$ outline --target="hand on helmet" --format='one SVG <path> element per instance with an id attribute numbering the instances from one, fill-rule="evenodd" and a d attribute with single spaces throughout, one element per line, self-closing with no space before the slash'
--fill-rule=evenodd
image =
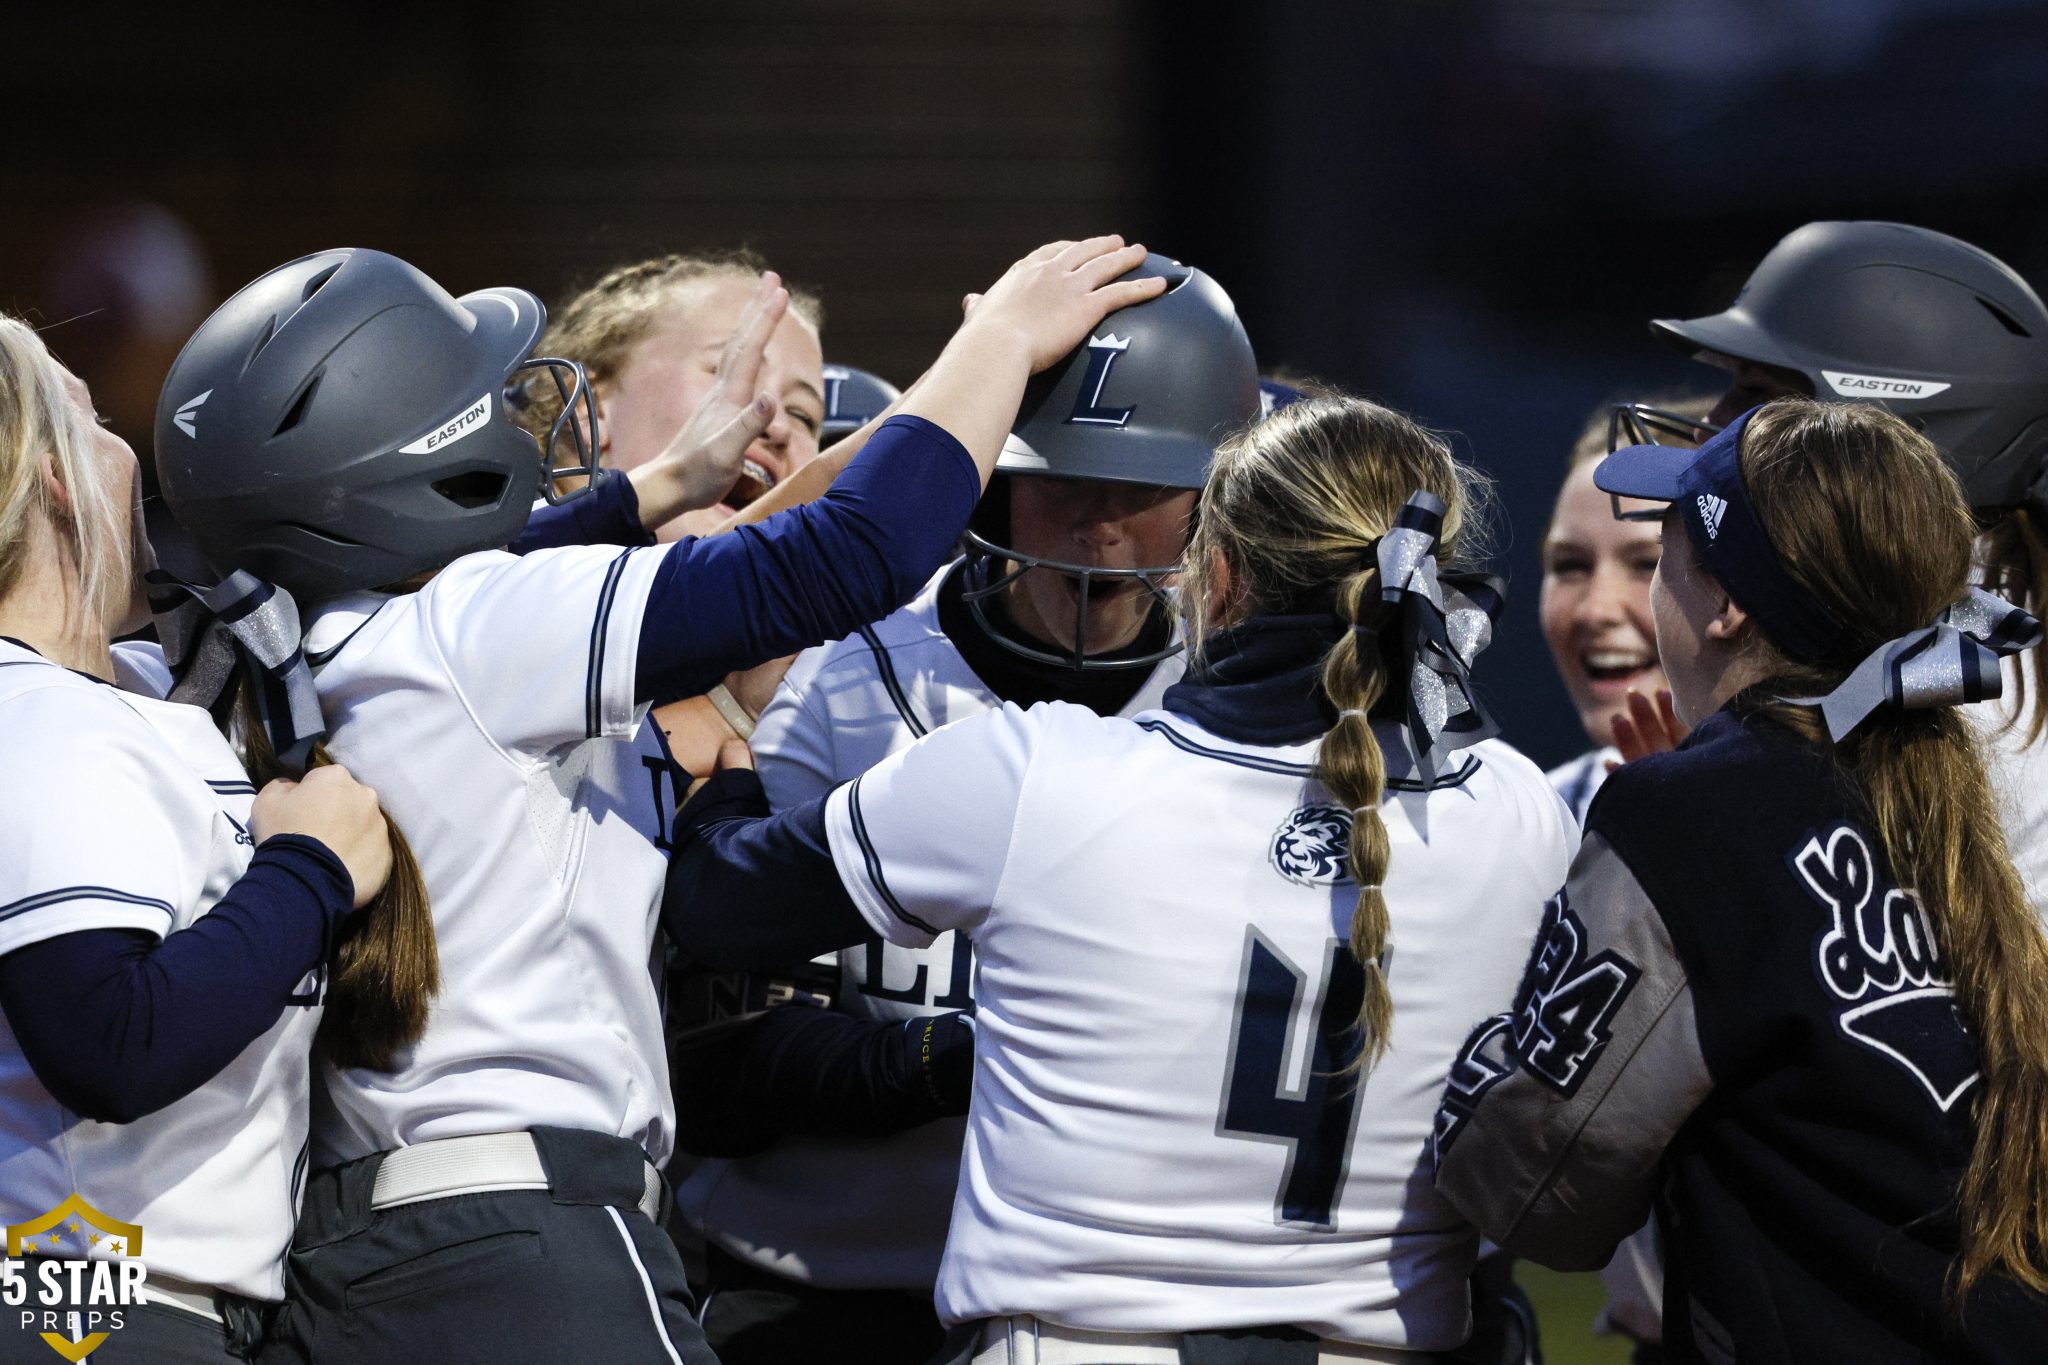
<path id="1" fill-rule="evenodd" d="M 684 512 L 715 505 L 740 477 L 744 453 L 768 426 L 776 411 L 776 401 L 756 387 L 766 347 L 788 308 L 789 295 L 774 272 L 764 272 L 721 355 L 713 388 L 658 457 L 649 463 L 652 472 L 668 481 L 668 493 L 675 501 L 672 511 L 664 497 L 661 506 L 650 509 L 638 479 L 635 492 L 642 492 L 642 521 L 652 527 Z"/>
<path id="2" fill-rule="evenodd" d="M 1147 253 L 1143 245 L 1124 246 L 1121 236 L 1109 235 L 1076 242 L 1053 242 L 1017 262 L 982 295 L 968 295 L 962 330 L 1008 337 L 1024 348 L 1033 374 L 1048 367 L 1072 351 L 1109 312 L 1152 298 L 1165 290 L 1166 280 L 1157 278 L 1118 282 L 1118 278 L 1143 262 Z"/>

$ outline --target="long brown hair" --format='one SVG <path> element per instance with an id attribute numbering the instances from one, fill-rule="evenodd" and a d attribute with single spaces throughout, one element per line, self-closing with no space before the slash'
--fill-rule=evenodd
<path id="1" fill-rule="evenodd" d="M 380 894 L 346 921 L 334 946 L 324 1012 L 315 1037 L 315 1053 L 337 1067 L 390 1071 L 397 1052 L 417 1042 L 426 1027 L 430 1004 L 440 985 L 438 950 L 427 889 L 415 855 L 399 826 L 384 812 L 394 865 Z M 237 700 L 237 730 L 250 779 L 259 788 L 278 777 L 298 777 L 278 759 L 257 717 L 252 694 L 244 686 Z M 324 746 L 314 745 L 308 770 L 333 763 Z"/>
<path id="2" fill-rule="evenodd" d="M 1960 1297 L 1987 1272 L 2004 1272 L 2037 1292 L 2048 1291 L 2048 943 L 2009 856 L 1995 798 L 1966 718 L 1957 709 L 1910 710 L 1884 708 L 1830 749 L 1860 791 L 1897 881 L 1917 894 L 1933 921 L 1953 973 L 1956 995 L 1979 1049 L 1983 1079 L 1975 1099 L 1976 1139 L 1959 1195 L 1960 1250 L 1953 1286 Z M 1851 629 L 1847 665 L 1825 669 L 1776 661 L 1771 680 L 1752 690 L 1773 717 L 1821 746 L 1829 743 L 1816 711 L 1775 698 L 1818 695 L 1831 688 L 1864 653 L 1931 620 L 1968 590 L 1976 528 L 1961 485 L 1930 443 L 1902 420 L 1874 406 L 1784 398 L 1752 415 L 1740 450 L 1743 476 L 1769 540 L 1796 581 Z"/>
<path id="3" fill-rule="evenodd" d="M 1354 623 L 1377 602 L 1381 582 L 1369 548 L 1390 528 L 1411 492 L 1427 489 L 1447 504 L 1437 554 L 1445 569 L 1464 568 L 1475 557 L 1483 478 L 1455 459 L 1445 441 L 1403 416 L 1369 401 L 1330 393 L 1292 403 L 1221 446 L 1202 496 L 1182 594 L 1188 637 L 1198 648 L 1211 630 L 1254 615 L 1278 611 L 1321 589 L 1334 586 L 1336 615 Z M 1363 1036 L 1360 1066 L 1370 1070 L 1388 1046 L 1393 1004 L 1380 966 L 1392 926 L 1382 888 L 1391 858 L 1388 833 L 1380 812 L 1387 766 L 1367 716 L 1387 695 L 1390 669 L 1378 649 L 1361 650 L 1358 632 L 1345 631 L 1325 659 L 1321 676 L 1324 691 L 1342 715 L 1320 744 L 1315 777 L 1352 815 L 1348 870 L 1359 891 L 1350 926 L 1350 948 L 1366 972 L 1358 1024 Z M 1229 602 L 1212 604 L 1217 563 L 1227 572 Z"/>

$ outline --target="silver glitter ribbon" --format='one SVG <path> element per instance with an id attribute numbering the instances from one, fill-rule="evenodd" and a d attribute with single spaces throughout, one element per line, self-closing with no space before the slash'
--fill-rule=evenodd
<path id="1" fill-rule="evenodd" d="M 1378 646 L 1377 637 L 1398 620 L 1401 658 L 1408 660 L 1407 702 L 1402 730 L 1408 754 L 1426 789 L 1437 785 L 1437 771 L 1453 751 L 1493 736 L 1499 729 L 1483 709 L 1471 682 L 1470 665 L 1488 644 L 1505 601 L 1501 580 L 1487 575 L 1440 574 L 1435 555 L 1446 505 L 1436 495 L 1419 489 L 1406 501 L 1394 525 L 1372 548 L 1380 578 L 1380 608 L 1351 627 L 1361 635 L 1361 652 Z"/>
<path id="2" fill-rule="evenodd" d="M 312 674 L 303 654 L 301 624 L 295 602 L 287 592 L 240 570 L 211 587 L 193 584 L 160 569 L 144 575 L 157 631 L 174 679 L 169 699 L 205 708 L 226 726 L 233 719 L 225 714 L 238 673 L 251 681 L 259 720 L 277 757 L 290 769 L 303 772 L 313 746 L 325 733 Z"/>
<path id="3" fill-rule="evenodd" d="M 1965 704 L 1999 697 L 2003 689 L 2001 659 L 2033 646 L 2043 638 L 2043 624 L 2025 611 L 1981 588 L 1973 588 L 1966 597 L 1949 606 L 1933 624 L 1888 641 L 1867 655 L 1846 678 L 1824 697 L 1789 698 L 1794 704 L 1819 707 L 1833 742 L 1840 742 L 1880 708 L 1925 709 Z"/>

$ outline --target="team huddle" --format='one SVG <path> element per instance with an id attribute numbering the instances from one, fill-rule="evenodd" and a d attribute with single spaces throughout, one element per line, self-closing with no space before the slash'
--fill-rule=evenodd
<path id="1" fill-rule="evenodd" d="M 153 458 L 175 535 L 145 535 L 138 462 L 32 328 L 0 317 L 0 711 L 9 856 L 0 874 L 0 1180 L 12 1283 L 62 1259 L 140 1261 L 140 1295 L 116 1318 L 88 1293 L 0 1311 L 0 1360 L 383 1362 L 545 1360 L 749 1365 L 825 1358 L 921 1365 L 1540 1361 L 1514 1258 L 1606 1274 L 1605 1325 L 1646 1361 L 2030 1361 L 2048 1333 L 2048 712 L 2040 671 L 2048 564 L 2048 309 L 2019 276 L 1968 243 L 1896 223 L 1814 223 L 1781 241 L 1727 312 L 1653 327 L 1722 374 L 1713 394 L 1603 409 L 1567 460 L 1545 547 L 1541 621 L 1593 748 L 1546 775 L 1488 717 L 1483 651 L 1509 602 L 1488 569 L 1489 484 L 1438 435 L 1389 407 L 1262 366 L 1220 283 L 1112 236 L 1044 245 L 965 300 L 959 329 L 907 388 L 825 359 L 821 305 L 748 258 L 664 257 L 616 269 L 554 312 L 515 287 L 457 295 L 390 254 L 329 250 L 266 272 L 200 326 L 163 383 Z M 61 1220 L 84 1203 L 124 1239 Z"/>

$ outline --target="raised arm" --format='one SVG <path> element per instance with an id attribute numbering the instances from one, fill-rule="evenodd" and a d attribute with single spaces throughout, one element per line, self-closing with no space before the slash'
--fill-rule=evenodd
<path id="1" fill-rule="evenodd" d="M 1049 245 L 1014 265 L 973 307 L 933 367 L 878 428 L 823 497 L 723 535 L 679 542 L 659 569 L 641 626 L 636 699 L 658 703 L 702 693 L 728 674 L 839 636 L 888 613 L 910 597 L 950 553 L 994 467 L 1030 374 L 1065 355 L 1110 311 L 1158 294 L 1162 280 L 1118 281 L 1143 258 L 1143 248 L 1109 237 Z"/>

